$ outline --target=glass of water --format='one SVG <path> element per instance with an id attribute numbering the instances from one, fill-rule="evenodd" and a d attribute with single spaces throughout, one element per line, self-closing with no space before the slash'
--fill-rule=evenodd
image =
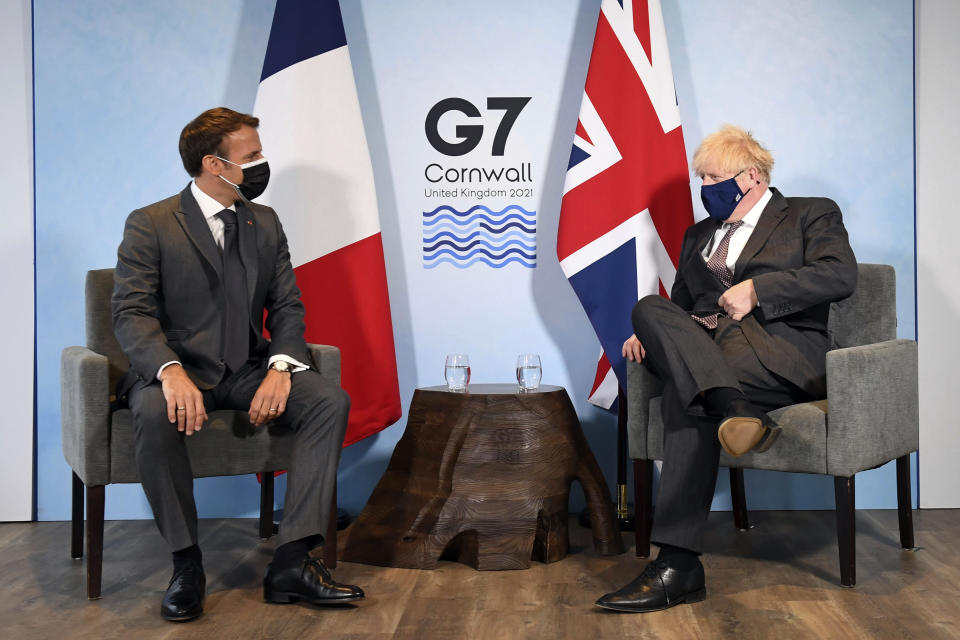
<path id="1" fill-rule="evenodd" d="M 542 377 L 541 361 L 539 355 L 535 354 L 522 354 L 518 356 L 516 370 L 517 379 L 521 392 L 534 391 L 538 388 Z"/>
<path id="2" fill-rule="evenodd" d="M 462 392 L 466 390 L 470 380 L 470 368 L 469 359 L 466 354 L 450 354 L 446 356 L 445 367 L 445 378 L 447 385 L 449 391 Z"/>

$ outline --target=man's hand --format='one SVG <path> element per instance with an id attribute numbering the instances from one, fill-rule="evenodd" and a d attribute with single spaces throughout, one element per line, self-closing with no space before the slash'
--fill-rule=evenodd
<path id="1" fill-rule="evenodd" d="M 728 317 L 736 321 L 740 321 L 754 309 L 758 305 L 758 300 L 753 283 L 751 278 L 730 287 L 719 298 L 718 303 L 724 310 Z"/>
<path id="2" fill-rule="evenodd" d="M 280 416 L 285 412 L 286 404 L 290 392 L 292 374 L 288 372 L 280 372 L 273 369 L 268 369 L 267 374 L 253 397 L 249 411 L 250 420 L 252 424 L 259 426 Z"/>
<path id="3" fill-rule="evenodd" d="M 168 418 L 171 423 L 176 423 L 178 431 L 183 432 L 188 436 L 200 430 L 207 417 L 201 392 L 187 375 L 181 364 L 171 364 L 162 371 L 159 378 L 162 385 L 162 389 L 167 405 Z"/>
<path id="4" fill-rule="evenodd" d="M 622 347 L 622 355 L 629 360 L 638 362 L 642 362 L 643 358 L 645 358 L 645 350 L 636 335 L 631 335 L 624 343 Z"/>

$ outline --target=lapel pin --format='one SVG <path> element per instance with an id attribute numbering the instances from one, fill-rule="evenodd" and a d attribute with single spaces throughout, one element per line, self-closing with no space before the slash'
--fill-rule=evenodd
<path id="1" fill-rule="evenodd" d="M 246 221 L 248 225 L 253 225 L 253 221 L 249 220 Z"/>

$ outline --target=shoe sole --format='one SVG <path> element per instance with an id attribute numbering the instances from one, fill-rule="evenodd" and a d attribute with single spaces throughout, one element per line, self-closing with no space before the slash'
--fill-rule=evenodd
<path id="1" fill-rule="evenodd" d="M 180 616 L 169 616 L 161 612 L 161 616 L 164 620 L 172 622 L 185 622 L 193 620 L 199 617 L 204 613 L 202 609 L 195 613 L 188 614 Z"/>
<path id="2" fill-rule="evenodd" d="M 750 451 L 761 453 L 767 451 L 779 436 L 780 427 L 766 427 L 759 418 L 747 417 L 731 417 L 723 421 L 718 428 L 718 439 L 725 452 L 734 457 L 739 457 Z"/>
<path id="3" fill-rule="evenodd" d="M 683 603 L 692 604 L 706 600 L 706 587 L 682 596 L 675 601 L 659 607 L 632 607 L 628 605 L 620 605 L 615 603 L 603 604 L 596 602 L 596 606 L 609 610 L 625 613 L 642 613 L 660 611 L 668 609 Z"/>
<path id="4" fill-rule="evenodd" d="M 348 603 L 359 601 L 365 599 L 365 596 L 354 596 L 342 598 L 318 599 L 312 599 L 297 593 L 291 592 L 271 592 L 264 594 L 264 601 L 268 603 L 279 604 L 288 604 L 298 602 L 304 602 L 315 605 L 332 605 Z"/>

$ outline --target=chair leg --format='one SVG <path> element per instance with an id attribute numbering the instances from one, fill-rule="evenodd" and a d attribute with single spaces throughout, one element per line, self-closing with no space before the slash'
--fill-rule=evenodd
<path id="1" fill-rule="evenodd" d="M 83 531 L 84 521 L 84 484 L 76 474 L 72 472 L 72 499 L 71 558 L 76 559 L 82 558 L 83 554 L 83 541 L 84 535 Z"/>
<path id="2" fill-rule="evenodd" d="M 332 497 L 330 511 L 328 518 L 328 526 L 324 541 L 323 556 L 324 562 L 328 568 L 335 569 L 337 565 L 337 487 L 335 481 Z"/>
<path id="3" fill-rule="evenodd" d="M 841 579 L 841 585 L 852 588 L 856 582 L 855 531 L 855 476 L 845 477 L 834 476 L 836 508 L 837 531 Z"/>
<path id="4" fill-rule="evenodd" d="M 635 547 L 637 557 L 646 558 L 650 556 L 650 538 L 652 526 L 652 499 L 653 461 L 644 459 L 633 459 L 634 483 L 635 525 Z"/>
<path id="5" fill-rule="evenodd" d="M 87 593 L 88 599 L 99 599 L 101 595 L 102 563 L 103 549 L 105 485 L 86 486 L 87 517 L 86 521 L 87 549 Z"/>
<path id="6" fill-rule="evenodd" d="M 273 535 L 274 493 L 274 487 L 275 477 L 273 471 L 268 471 L 260 474 L 261 479 L 260 486 L 261 490 L 260 505 L 259 528 L 259 536 L 262 541 L 268 539 Z"/>
<path id="7" fill-rule="evenodd" d="M 743 468 L 731 468 L 729 470 L 732 505 L 735 526 L 740 531 L 746 531 L 750 529 L 745 496 L 745 486 Z"/>
<path id="8" fill-rule="evenodd" d="M 905 549 L 911 549 L 915 547 L 912 513 L 912 503 L 910 469 L 910 454 L 896 458 L 897 482 L 898 510 L 901 547 Z"/>

